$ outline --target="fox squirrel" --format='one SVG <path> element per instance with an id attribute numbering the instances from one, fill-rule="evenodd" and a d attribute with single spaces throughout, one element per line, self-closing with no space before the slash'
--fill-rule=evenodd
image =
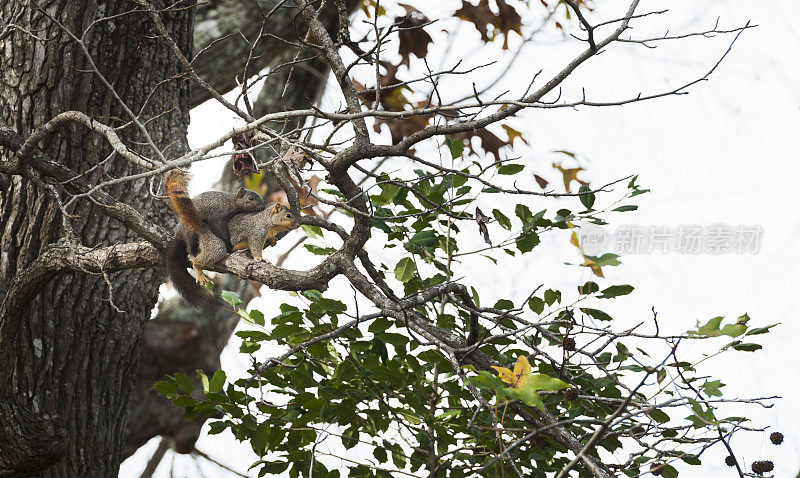
<path id="1" fill-rule="evenodd" d="M 240 187 L 235 194 L 218 191 L 207 191 L 193 198 L 189 198 L 187 189 L 188 183 L 188 175 L 181 171 L 173 170 L 168 173 L 165 179 L 165 187 L 172 207 L 190 230 L 197 234 L 206 229 L 224 241 L 229 251 L 232 247 L 230 243 L 227 225 L 229 220 L 235 215 L 239 213 L 255 212 L 264 210 L 265 206 L 263 198 L 256 192 Z"/>
<path id="2" fill-rule="evenodd" d="M 165 187 L 172 207 L 182 220 L 167 248 L 165 262 L 170 277 L 178 292 L 191 303 L 204 308 L 216 303 L 212 294 L 206 293 L 198 284 L 208 283 L 208 279 L 202 272 L 202 267 L 211 264 L 224 257 L 232 248 L 228 231 L 228 221 L 238 213 L 251 213 L 265 210 L 264 200 L 258 193 L 241 188 L 235 194 L 216 191 L 208 191 L 190 200 L 187 190 L 188 174 L 174 169 L 165 175 Z M 195 281 L 187 271 L 189 251 L 195 256 L 192 266 L 198 274 Z"/>
<path id="3" fill-rule="evenodd" d="M 279 233 L 297 228 L 299 224 L 295 216 L 285 205 L 278 203 L 268 203 L 264 211 L 238 214 L 229 220 L 228 229 L 234 251 L 249 249 L 254 259 L 263 260 L 262 253 L 267 244 L 274 247 L 278 238 L 276 237 Z"/>

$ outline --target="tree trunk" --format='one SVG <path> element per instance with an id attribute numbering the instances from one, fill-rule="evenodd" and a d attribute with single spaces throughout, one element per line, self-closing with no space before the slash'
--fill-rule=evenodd
<path id="1" fill-rule="evenodd" d="M 172 298 L 162 303 L 155 318 L 148 323 L 142 345 L 144 349 L 129 409 L 129 423 L 136 424 L 127 428 L 123 458 L 127 458 L 151 438 L 160 435 L 170 437 L 171 446 L 179 453 L 190 453 L 207 417 L 201 416 L 190 422 L 184 421 L 184 409 L 175 406 L 151 389 L 153 383 L 168 373 L 182 372 L 194 377 L 194 370 L 201 369 L 212 372 L 219 367 L 219 357 L 239 319 L 226 312 L 211 314 L 202 313 L 179 298 Z M 329 72 L 328 66 L 320 57 L 291 69 L 285 66 L 267 78 L 253 107 L 256 116 L 278 111 L 307 108 L 310 103 L 317 103 L 324 89 Z M 198 7 L 194 45 L 195 51 L 200 51 L 216 39 L 241 31 L 250 41 L 254 41 L 260 27 L 261 12 L 270 12 L 275 6 L 276 0 L 258 0 L 259 11 L 254 2 L 241 2 L 237 0 L 222 0 Z M 232 36 L 196 58 L 193 64 L 206 82 L 224 92 L 235 86 L 232 78 L 247 64 L 249 44 L 238 36 Z M 265 47 L 250 61 L 250 73 L 256 73 L 267 65 L 280 65 L 292 61 L 298 54 L 296 49 L 285 47 L 296 40 L 294 29 L 287 27 L 297 12 L 293 7 L 284 7 L 274 13 L 265 29 L 272 35 L 281 35 L 287 42 L 281 42 L 273 38 L 261 38 Z M 222 278 L 222 288 L 239 291 L 244 307 L 257 293 L 258 285 L 245 284 L 234 275 Z M 321 13 L 321 19 L 329 31 L 335 32 L 339 21 L 338 11 L 329 3 Z M 240 186 L 239 180 L 227 166 L 216 188 L 231 191 Z M 192 88 L 192 106 L 208 98 L 208 92 L 199 88 Z M 270 173 L 264 177 L 268 193 L 279 190 L 279 186 Z M 287 131 L 302 126 L 296 119 L 277 129 Z M 269 150 L 256 151 L 259 161 L 268 160 Z M 299 53 L 299 58 L 309 58 L 316 53 L 307 48 Z M 345 5 L 351 12 L 355 5 L 354 0 L 346 0 Z M 301 35 L 305 32 L 305 24 L 299 20 L 297 28 Z M 287 81 L 291 86 L 283 92 Z"/>
<path id="2" fill-rule="evenodd" d="M 10 359 L 0 365 L 0 406 L 3 428 L 0 432 L 0 473 L 39 476 L 116 476 L 122 451 L 128 398 L 135 378 L 141 338 L 164 277 L 163 270 L 141 269 L 108 274 L 108 283 L 101 275 L 65 274 L 51 281 L 30 304 L 16 338 L 0 344 Z M 79 110 L 108 125 L 119 126 L 131 120 L 109 89 L 103 85 L 80 46 L 49 15 L 80 37 L 94 20 L 132 10 L 136 4 L 127 0 L 13 0 L 2 2 L 0 13 L 4 25 L 12 22 L 20 27 L 0 42 L 0 120 L 24 136 L 57 114 L 69 110 Z M 139 114 L 154 142 L 171 158 L 186 151 L 186 130 L 189 120 L 189 87 L 184 80 L 163 81 L 181 72 L 177 62 L 145 13 L 137 12 L 96 23 L 83 40 L 98 69 L 132 111 Z M 0 296 L 5 295 L 12 278 L 39 256 L 45 246 L 62 236 L 60 210 L 41 188 L 16 176 L 2 179 L 6 186 L 0 193 Z M 71 124 L 58 130 L 41 143 L 41 150 L 52 159 L 76 171 L 85 172 L 93 168 L 88 179 L 97 182 L 141 171 L 118 156 L 104 162 L 111 151 L 103 138 L 93 135 L 83 127 Z M 85 246 L 130 242 L 135 234 L 103 214 L 87 200 L 79 200 L 71 210 L 73 231 Z M 162 201 L 150 195 L 149 181 L 139 180 L 110 187 L 106 191 L 163 225 L 173 220 Z M 189 54 L 192 42 L 192 9 L 177 9 L 161 15 L 178 46 Z M 129 146 L 153 158 L 142 134 L 131 125 L 119 132 Z M 8 160 L 11 153 L 0 148 L 0 161 Z M 170 2 L 152 1 L 154 8 L 165 8 Z"/>

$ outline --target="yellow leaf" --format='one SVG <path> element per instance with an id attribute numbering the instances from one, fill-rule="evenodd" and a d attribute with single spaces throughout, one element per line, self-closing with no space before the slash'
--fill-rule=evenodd
<path id="1" fill-rule="evenodd" d="M 501 381 L 508 383 L 514 383 L 514 375 L 510 369 L 503 367 L 491 366 L 496 370 Z"/>
<path id="2" fill-rule="evenodd" d="M 518 358 L 514 368 L 514 376 L 516 380 L 513 385 L 516 387 L 526 378 L 530 377 L 531 373 L 531 367 L 529 362 L 526 356 L 520 355 Z"/>
<path id="3" fill-rule="evenodd" d="M 514 388 L 520 388 L 531 376 L 531 367 L 526 356 L 522 355 L 517 358 L 513 372 L 507 368 L 503 367 L 492 366 L 498 373 L 500 380 L 511 385 Z"/>
<path id="4" fill-rule="evenodd" d="M 579 244 L 578 238 L 576 232 L 573 231 L 570 238 L 570 243 L 579 249 L 583 250 Z"/>
<path id="5" fill-rule="evenodd" d="M 580 245 L 578 237 L 574 229 L 570 238 L 570 243 L 580 250 L 580 252 L 584 259 L 584 263 L 580 266 L 589 267 L 595 276 L 603 278 L 604 276 L 600 265 L 593 260 L 586 256 L 581 245 Z M 569 228 L 573 228 L 573 224 L 568 223 Z"/>
<path id="6" fill-rule="evenodd" d="M 578 178 L 577 176 L 579 172 L 585 170 L 581 167 L 571 168 L 564 168 L 559 164 L 553 163 L 553 168 L 561 172 L 563 177 L 563 180 L 566 192 L 570 193 L 571 182 L 576 181 L 583 185 L 589 185 L 589 183 Z"/>
<path id="7" fill-rule="evenodd" d="M 518 131 L 507 125 L 500 125 L 505 131 L 507 135 L 508 139 L 508 143 L 513 146 L 513 144 L 516 138 L 519 138 L 523 143 L 528 144 L 526 140 L 522 137 L 522 133 Z"/>
<path id="8" fill-rule="evenodd" d="M 601 267 L 594 261 L 590 259 L 586 258 L 584 255 L 585 261 L 581 266 L 589 267 L 592 271 L 597 277 L 604 277 Z"/>

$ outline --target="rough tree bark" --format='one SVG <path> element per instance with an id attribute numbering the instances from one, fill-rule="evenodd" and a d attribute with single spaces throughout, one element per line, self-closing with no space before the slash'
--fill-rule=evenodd
<path id="1" fill-rule="evenodd" d="M 165 274 L 159 269 L 134 269 L 102 276 L 78 273 L 65 274 L 51 281 L 31 302 L 15 337 L 2 337 L 0 373 L 2 424 L 0 431 L 0 474 L 27 476 L 115 476 L 121 459 L 128 400 L 133 386 L 142 335 Z M 183 79 L 159 83 L 179 73 L 178 62 L 152 29 L 152 22 L 143 12 L 125 15 L 92 25 L 96 19 L 131 10 L 135 5 L 126 0 L 14 0 L 1 3 L 0 16 L 4 24 L 13 23 L 20 26 L 0 42 L 0 120 L 24 137 L 58 113 L 76 109 L 117 127 L 131 119 L 98 77 L 81 48 L 54 20 L 79 36 L 91 26 L 83 42 L 99 70 L 133 112 L 140 113 L 152 139 L 169 157 L 185 152 L 189 107 L 189 87 Z M 60 210 L 41 188 L 17 176 L 3 179 L 5 186 L 0 193 L 0 297 L 5 294 L 13 277 L 39 256 L 46 246 L 62 237 Z M 110 152 L 107 142 L 72 123 L 49 136 L 39 145 L 47 156 L 74 171 L 88 172 L 96 181 L 137 172 L 127 161 L 104 161 Z M 78 201 L 71 209 L 71 225 L 83 245 L 92 246 L 129 242 L 136 234 L 101 213 L 87 201 Z M 150 195 L 147 181 L 135 181 L 108 188 L 107 192 L 131 205 L 161 225 L 174 221 L 162 201 Z M 175 41 L 188 55 L 192 46 L 192 9 L 179 9 L 162 15 Z M 144 136 L 131 125 L 119 132 L 129 144 L 144 144 Z M 0 147 L 0 162 L 9 159 L 9 151 Z M 153 4 L 159 9 L 171 2 L 159 1 Z M 152 157 L 152 151 L 142 145 L 141 152 Z"/>

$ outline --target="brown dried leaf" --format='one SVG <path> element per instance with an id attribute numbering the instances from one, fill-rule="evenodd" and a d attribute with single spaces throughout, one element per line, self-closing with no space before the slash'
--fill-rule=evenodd
<path id="1" fill-rule="evenodd" d="M 426 127 L 433 115 L 411 115 L 405 118 L 376 119 L 374 126 L 374 131 L 381 132 L 381 125 L 386 125 L 390 132 L 392 139 L 392 144 L 397 144 L 406 137 Z M 422 101 L 415 106 L 420 109 L 426 105 Z"/>
<path id="2" fill-rule="evenodd" d="M 300 169 L 305 163 L 309 161 L 308 157 L 301 151 L 293 147 L 285 153 L 281 159 L 286 164 L 291 167 L 295 169 Z"/>
<path id="3" fill-rule="evenodd" d="M 429 19 L 419 11 L 410 6 L 400 4 L 406 8 L 407 14 L 401 17 L 396 17 L 395 21 L 400 29 L 398 32 L 399 42 L 399 53 L 402 59 L 398 66 L 403 65 L 409 66 L 409 58 L 412 53 L 418 58 L 423 58 L 427 55 L 428 49 L 428 45 L 433 41 L 431 36 L 421 26 L 428 23 Z"/>
<path id="4" fill-rule="evenodd" d="M 497 16 L 497 21 L 493 25 L 504 34 L 504 42 L 502 47 L 504 50 L 508 48 L 508 40 L 510 32 L 515 32 L 522 37 L 521 28 L 522 21 L 521 17 L 514 8 L 503 0 L 496 0 L 499 13 Z"/>
<path id="5" fill-rule="evenodd" d="M 250 173 L 257 174 L 258 170 L 255 160 L 251 152 L 247 151 L 240 152 L 232 154 L 232 167 L 235 175 L 239 177 L 242 182 L 245 175 Z M 232 138 L 233 147 L 235 151 L 246 150 L 254 145 L 254 132 L 236 134 Z"/>
<path id="6" fill-rule="evenodd" d="M 493 12 L 490 7 L 488 0 L 479 0 L 478 4 L 474 5 L 464 0 L 462 0 L 462 7 L 454 12 L 454 16 L 460 18 L 473 24 L 480 34 L 483 41 L 488 42 L 493 40 L 497 33 L 502 33 L 505 37 L 503 46 L 503 50 L 508 48 L 508 39 L 510 32 L 514 31 L 521 35 L 521 17 L 513 6 L 509 5 L 503 0 L 495 0 L 497 7 L 498 13 Z M 489 34 L 489 25 L 493 26 L 491 38 Z"/>
<path id="7" fill-rule="evenodd" d="M 481 148 L 484 150 L 485 154 L 491 154 L 495 157 L 495 161 L 500 161 L 500 149 L 508 145 L 508 143 L 504 141 L 486 128 L 482 128 L 476 132 L 472 132 L 467 135 L 469 146 L 472 153 L 476 155 L 476 150 L 473 141 L 475 137 L 480 138 L 481 142 Z"/>
<path id="8" fill-rule="evenodd" d="M 479 227 L 479 231 L 482 235 L 484 240 L 489 246 L 493 245 L 490 239 L 487 225 L 490 221 L 490 217 L 486 215 L 481 211 L 479 207 L 476 207 L 475 215 L 475 219 Z"/>
<path id="9" fill-rule="evenodd" d="M 534 174 L 534 178 L 538 184 L 541 189 L 545 189 L 549 183 L 547 180 L 540 176 L 536 174 Z"/>

